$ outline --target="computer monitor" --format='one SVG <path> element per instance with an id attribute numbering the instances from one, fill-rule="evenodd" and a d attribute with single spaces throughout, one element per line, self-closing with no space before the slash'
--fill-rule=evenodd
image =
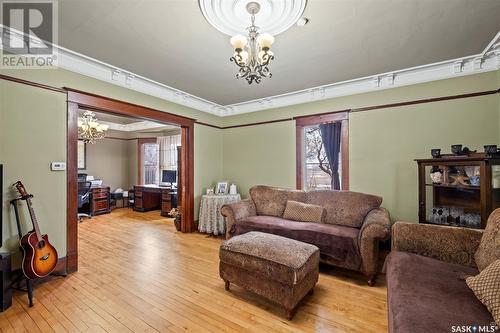
<path id="1" fill-rule="evenodd" d="M 162 170 L 162 177 L 161 182 L 164 183 L 168 183 L 172 184 L 173 183 L 177 183 L 177 174 L 175 170 Z"/>

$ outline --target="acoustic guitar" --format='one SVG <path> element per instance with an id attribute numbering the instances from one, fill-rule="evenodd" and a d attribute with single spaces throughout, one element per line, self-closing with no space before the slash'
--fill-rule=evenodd
<path id="1" fill-rule="evenodd" d="M 21 199 L 26 201 L 33 226 L 33 230 L 29 232 L 20 239 L 20 244 L 23 254 L 23 260 L 22 269 L 25 276 L 30 279 L 42 278 L 48 275 L 53 271 L 57 264 L 58 256 L 56 249 L 49 243 L 48 237 L 46 234 L 42 235 L 38 223 L 32 204 L 31 199 L 33 196 L 27 192 L 21 181 L 17 181 L 14 185 L 21 196 Z"/>

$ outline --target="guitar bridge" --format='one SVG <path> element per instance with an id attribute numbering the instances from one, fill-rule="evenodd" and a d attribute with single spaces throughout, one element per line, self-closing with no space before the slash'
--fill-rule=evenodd
<path id="1" fill-rule="evenodd" d="M 43 261 L 47 260 L 49 258 L 49 254 L 45 254 L 44 256 L 40 257 L 40 260 Z"/>

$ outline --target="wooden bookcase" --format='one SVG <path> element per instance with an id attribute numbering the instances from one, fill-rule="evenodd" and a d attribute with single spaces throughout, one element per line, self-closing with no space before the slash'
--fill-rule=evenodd
<path id="1" fill-rule="evenodd" d="M 438 207 L 450 210 L 455 209 L 461 210 L 465 213 L 480 215 L 480 228 L 484 228 L 491 212 L 500 206 L 500 156 L 489 156 L 483 153 L 472 153 L 466 156 L 444 155 L 440 158 L 422 159 L 417 159 L 418 169 L 419 222 L 445 225 L 470 227 L 470 225 L 464 225 L 464 222 L 449 216 L 447 221 L 438 223 L 429 220 L 433 208 Z M 466 167 L 475 167 L 479 169 L 480 184 L 476 186 L 472 185 L 466 180 L 466 184 L 454 184 L 450 179 Z M 442 170 L 443 178 L 440 183 L 434 183 L 431 179 L 430 174 L 433 167 Z"/>

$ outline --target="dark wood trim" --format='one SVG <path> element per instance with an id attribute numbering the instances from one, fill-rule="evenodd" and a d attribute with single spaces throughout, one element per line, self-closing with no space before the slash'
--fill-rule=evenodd
<path id="1" fill-rule="evenodd" d="M 118 140 L 126 141 L 130 141 L 142 139 L 148 139 L 152 138 L 156 139 L 156 137 L 141 137 L 129 138 L 125 138 L 115 137 L 107 136 L 103 138 L 105 139 Z"/>
<path id="2" fill-rule="evenodd" d="M 324 113 L 313 116 L 296 117 L 296 189 L 303 189 L 303 142 L 304 128 L 308 126 L 316 125 L 333 122 L 342 122 L 341 156 L 342 160 L 341 180 L 342 190 L 349 190 L 349 120 L 348 122 L 349 114 L 345 109 L 343 112 L 329 113 Z"/>
<path id="3" fill-rule="evenodd" d="M 258 122 L 246 124 L 238 125 L 234 125 L 230 126 L 222 127 L 222 129 L 227 129 L 245 127 L 252 126 L 269 124 L 274 123 L 289 121 L 291 121 L 294 119 L 292 118 L 284 118 L 282 119 L 272 120 L 268 121 Z"/>
<path id="4" fill-rule="evenodd" d="M 206 126 L 218 129 L 224 129 L 224 127 L 219 126 L 206 123 L 205 122 L 195 121 L 195 124 Z"/>
<path id="5" fill-rule="evenodd" d="M 194 185 L 194 123 L 189 127 L 183 127 L 181 134 L 181 174 L 186 181 L 181 186 L 181 227 L 181 232 L 191 232 L 195 231 L 194 214 L 194 197 L 193 193 Z"/>
<path id="6" fill-rule="evenodd" d="M 142 173 L 143 155 L 142 153 L 141 146 L 146 143 L 156 143 L 158 139 L 154 138 L 139 138 L 137 141 L 137 156 L 138 166 L 137 164 L 138 171 L 137 180 L 138 184 L 135 185 L 145 185 L 143 184 Z"/>
<path id="7" fill-rule="evenodd" d="M 342 137 L 341 142 L 342 168 L 342 190 L 349 190 L 349 133 L 349 122 L 348 118 L 342 120 Z"/>
<path id="8" fill-rule="evenodd" d="M 325 113 L 296 117 L 293 118 L 298 126 L 306 126 L 315 125 L 334 122 L 341 121 L 348 119 L 348 112 L 351 110 L 344 110 L 342 111 L 333 112 Z"/>
<path id="9" fill-rule="evenodd" d="M 462 94 L 445 96 L 433 98 L 414 100 L 404 102 L 385 104 L 356 108 L 352 109 L 351 112 L 360 112 L 372 110 L 405 106 L 443 101 L 450 100 L 468 98 L 482 96 L 495 94 L 500 93 L 500 89 L 495 90 L 483 91 L 479 92 Z"/>
<path id="10" fill-rule="evenodd" d="M 303 189 L 303 182 L 302 184 L 303 176 L 302 160 L 303 152 L 303 143 L 304 127 L 302 126 L 297 126 L 296 124 L 296 188 L 299 190 Z"/>
<path id="11" fill-rule="evenodd" d="M 339 113 L 352 112 L 362 112 L 372 110 L 406 106 L 418 104 L 430 103 L 449 100 L 476 97 L 500 93 L 500 89 L 485 91 L 463 94 L 453 95 L 426 99 L 414 100 L 403 102 L 387 104 L 376 105 L 357 108 L 350 109 L 346 109 L 314 114 L 300 116 L 296 116 L 292 118 L 284 118 L 268 121 L 259 122 L 219 127 L 203 123 L 199 123 L 201 124 L 220 129 L 226 129 L 244 127 L 268 124 L 293 120 L 299 120 L 305 118 L 317 116 L 326 116 Z"/>
<path id="12" fill-rule="evenodd" d="M 0 74 L 0 79 L 9 81 L 22 84 L 27 85 L 34 87 L 48 90 L 66 94 L 66 90 L 64 89 L 48 85 L 38 83 L 6 75 Z"/>
<path id="13" fill-rule="evenodd" d="M 68 101 L 77 103 L 79 107 L 97 111 L 121 115 L 125 115 L 148 120 L 156 120 L 163 123 L 181 126 L 191 126 L 195 119 L 182 116 L 131 103 L 110 98 L 66 87 L 65 88 L 68 92 Z"/>
<path id="14" fill-rule="evenodd" d="M 67 272 L 77 271 L 77 240 L 77 142 L 78 138 L 77 125 L 78 109 L 82 107 L 87 109 L 120 115 L 126 115 L 167 124 L 173 124 L 181 127 L 181 134 L 183 149 L 182 160 L 184 168 L 182 173 L 187 176 L 181 178 L 183 202 L 181 209 L 182 218 L 181 231 L 188 232 L 194 231 L 194 119 L 173 114 L 93 94 L 89 94 L 69 88 L 65 88 L 68 92 L 68 102 L 67 159 L 67 250 Z"/>
<path id="15" fill-rule="evenodd" d="M 78 114 L 78 104 L 69 101 L 67 104 L 67 250 L 66 259 L 67 265 L 66 269 L 68 273 L 77 271 L 78 265 L 77 249 L 78 235 L 77 217 L 78 211 L 78 202 L 77 175 L 78 171 L 77 166 L 77 152 L 78 132 L 77 128 Z"/>

